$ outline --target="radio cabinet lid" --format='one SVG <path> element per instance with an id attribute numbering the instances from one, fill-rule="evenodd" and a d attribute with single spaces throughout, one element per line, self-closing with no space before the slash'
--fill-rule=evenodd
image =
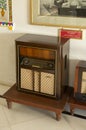
<path id="1" fill-rule="evenodd" d="M 82 67 L 85 68 L 86 68 L 86 61 L 82 60 L 78 62 L 80 63 L 77 64 L 77 67 L 81 67 L 82 69 Z"/>
<path id="2" fill-rule="evenodd" d="M 19 43 L 23 45 L 23 44 L 31 46 L 35 46 L 34 45 L 38 47 L 41 47 L 39 46 L 46 48 L 58 49 L 57 48 L 58 45 L 59 47 L 59 37 L 53 36 L 40 35 L 32 34 L 26 34 L 20 37 L 15 40 L 17 44 L 18 43 L 19 45 Z M 62 46 L 64 42 L 65 44 L 67 40 L 68 42 L 68 39 L 62 39 Z"/>

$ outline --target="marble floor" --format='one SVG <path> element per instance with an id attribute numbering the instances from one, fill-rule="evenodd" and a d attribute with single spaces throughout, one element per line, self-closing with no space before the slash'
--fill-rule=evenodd
<path id="1" fill-rule="evenodd" d="M 7 108 L 6 100 L 2 98 L 0 98 L 0 130 L 86 130 L 86 120 L 84 119 L 82 119 L 77 117 L 69 116 L 71 115 L 62 114 L 62 116 L 60 121 L 56 121 L 55 117 L 55 113 L 49 111 L 43 110 L 36 108 L 34 108 L 29 106 L 21 105 L 23 104 L 12 103 L 12 108 L 10 109 Z M 0 95 L 4 93 L 9 87 L 7 89 L 7 86 L 1 85 L 0 86 Z"/>

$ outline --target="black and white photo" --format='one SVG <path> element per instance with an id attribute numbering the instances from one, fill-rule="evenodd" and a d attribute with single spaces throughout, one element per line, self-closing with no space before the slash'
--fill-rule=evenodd
<path id="1" fill-rule="evenodd" d="M 75 17 L 86 17 L 86 0 L 40 0 L 40 15 L 44 15 L 59 16 L 65 16 L 68 17 L 66 16 L 72 17 L 70 16 Z"/>
<path id="2" fill-rule="evenodd" d="M 31 13 L 32 11 L 31 18 L 32 18 L 31 22 L 34 24 L 52 26 L 61 26 L 70 27 L 70 26 L 74 28 L 78 27 L 81 28 L 85 28 L 86 26 L 86 0 L 30 0 L 31 2 Z"/>

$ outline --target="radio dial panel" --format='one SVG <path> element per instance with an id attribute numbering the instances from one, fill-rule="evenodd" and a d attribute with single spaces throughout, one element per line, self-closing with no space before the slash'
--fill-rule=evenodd
<path id="1" fill-rule="evenodd" d="M 24 57 L 20 56 L 23 57 L 19 59 L 22 59 L 20 62 L 21 67 L 23 65 L 24 66 L 36 68 L 46 69 L 50 70 L 48 69 L 52 70 L 55 69 L 55 62 L 50 60 L 44 60 L 31 58 L 27 57 Z"/>

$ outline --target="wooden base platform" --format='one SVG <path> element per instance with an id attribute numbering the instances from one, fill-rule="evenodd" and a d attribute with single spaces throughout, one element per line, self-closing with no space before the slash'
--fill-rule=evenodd
<path id="1" fill-rule="evenodd" d="M 69 101 L 70 109 L 71 114 L 74 115 L 74 111 L 75 109 L 79 109 L 86 110 L 86 102 L 81 102 L 77 100 L 73 97 L 70 97 Z"/>
<path id="2" fill-rule="evenodd" d="M 30 94 L 26 94 L 28 93 L 21 92 L 16 89 L 16 84 L 12 86 L 3 96 L 5 99 L 6 97 L 8 108 L 11 108 L 12 104 L 12 102 L 20 103 L 23 104 L 39 108 L 48 110 L 52 111 L 56 113 L 56 119 L 59 120 L 60 120 L 61 116 L 62 111 L 63 112 L 65 104 L 66 104 L 68 97 L 69 93 L 69 89 L 63 96 L 62 99 L 58 100 L 47 98 L 41 96 Z"/>

